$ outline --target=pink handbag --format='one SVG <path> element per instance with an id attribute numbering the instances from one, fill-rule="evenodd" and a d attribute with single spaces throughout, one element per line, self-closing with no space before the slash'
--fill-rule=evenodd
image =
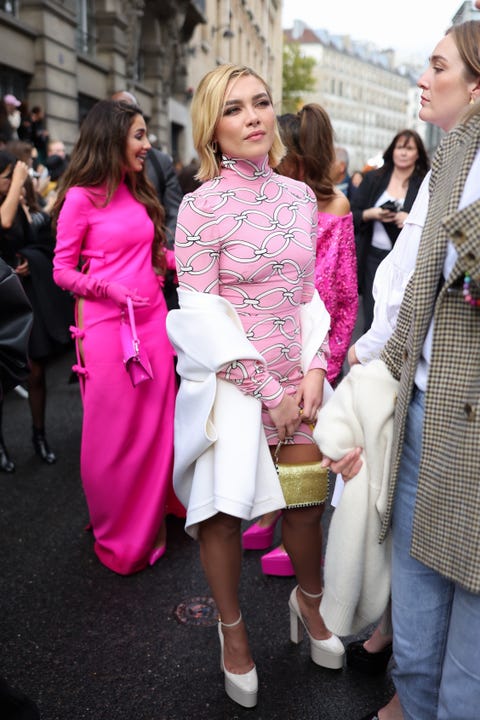
<path id="1" fill-rule="evenodd" d="M 128 322 L 123 312 L 120 327 L 124 364 L 134 387 L 140 383 L 154 378 L 151 365 L 145 352 L 141 349 L 139 340 L 137 334 L 132 300 L 129 296 L 127 299 L 128 317 Z"/>

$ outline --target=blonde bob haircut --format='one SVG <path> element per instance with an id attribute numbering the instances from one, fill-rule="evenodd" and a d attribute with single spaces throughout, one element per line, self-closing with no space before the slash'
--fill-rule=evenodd
<path id="1" fill-rule="evenodd" d="M 218 122 L 222 116 L 227 88 L 231 80 L 244 76 L 252 76 L 256 78 L 263 84 L 270 100 L 273 103 L 270 89 L 263 79 L 252 69 L 246 66 L 231 64 L 223 64 L 206 74 L 201 80 L 193 98 L 191 109 L 193 142 L 200 162 L 200 166 L 196 176 L 201 181 L 209 180 L 220 175 L 221 151 L 214 138 L 216 127 Z M 285 153 L 285 149 L 281 140 L 278 128 L 275 120 L 274 139 L 268 157 L 270 166 L 274 168 L 279 164 Z"/>

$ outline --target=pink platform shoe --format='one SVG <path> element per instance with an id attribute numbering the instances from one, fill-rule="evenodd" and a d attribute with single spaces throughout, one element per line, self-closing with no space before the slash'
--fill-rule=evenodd
<path id="1" fill-rule="evenodd" d="M 284 576 L 293 576 L 296 574 L 289 556 L 283 547 L 284 546 L 280 546 L 262 556 L 261 561 L 262 571 L 265 575 Z"/>
<path id="2" fill-rule="evenodd" d="M 281 511 L 279 511 L 275 519 L 271 525 L 266 527 L 262 527 L 255 523 L 242 533 L 242 541 L 243 549 L 248 550 L 261 550 L 269 548 L 272 545 L 275 528 L 278 521 L 281 515 Z"/>
<path id="3" fill-rule="evenodd" d="M 155 548 L 150 554 L 149 559 L 149 565 L 152 566 L 161 559 L 164 555 L 166 551 L 166 543 L 165 543 L 159 547 Z"/>

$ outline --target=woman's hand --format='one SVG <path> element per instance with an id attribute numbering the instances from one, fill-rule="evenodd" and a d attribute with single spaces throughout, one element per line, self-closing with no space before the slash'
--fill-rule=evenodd
<path id="1" fill-rule="evenodd" d="M 377 221 L 385 223 L 395 222 L 396 217 L 398 213 L 383 209 L 380 207 L 373 207 L 367 209 L 363 211 L 362 216 L 363 221 Z"/>
<path id="2" fill-rule="evenodd" d="M 131 290 L 127 287 L 115 282 L 109 282 L 105 288 L 105 295 L 119 306 L 122 307 L 126 306 L 128 297 L 130 297 L 134 307 L 141 307 L 149 305 L 149 298 L 139 296 L 136 291 Z"/>
<path id="3" fill-rule="evenodd" d="M 21 277 L 25 277 L 29 275 L 30 274 L 28 260 L 23 257 L 19 257 L 19 263 L 15 269 L 15 272 Z"/>
<path id="4" fill-rule="evenodd" d="M 11 186 L 22 188 L 28 175 L 28 168 L 27 164 L 22 161 L 18 160 L 16 163 L 12 173 Z"/>
<path id="5" fill-rule="evenodd" d="M 0 222 L 3 229 L 8 229 L 12 227 L 16 216 L 22 193 L 25 180 L 28 175 L 28 169 L 27 164 L 21 161 L 17 161 L 12 171 L 12 176 L 8 190 L 4 199 L 0 206 Z"/>
<path id="6" fill-rule="evenodd" d="M 355 345 L 353 345 L 348 349 L 347 359 L 349 366 L 352 366 L 356 364 L 359 364 L 359 361 L 357 357 L 355 349 Z"/>
<path id="7" fill-rule="evenodd" d="M 43 209 L 44 212 L 50 215 L 57 199 L 58 193 L 56 190 L 51 190 L 48 194 L 45 199 L 46 203 Z"/>
<path id="8" fill-rule="evenodd" d="M 402 229 L 406 220 L 408 216 L 408 213 L 404 211 L 400 211 L 395 214 L 395 219 L 394 221 L 396 226 L 400 229 Z"/>
<path id="9" fill-rule="evenodd" d="M 270 416 L 277 430 L 279 440 L 283 442 L 288 437 L 292 437 L 298 428 L 302 420 L 300 409 L 294 397 L 285 393 L 279 405 L 274 408 L 269 409 Z"/>
<path id="10" fill-rule="evenodd" d="M 340 473 L 342 476 L 344 481 L 348 481 L 357 475 L 361 468 L 363 463 L 360 456 L 363 449 L 358 447 L 350 451 L 338 461 L 334 461 L 330 458 L 324 455 L 322 461 L 322 467 L 328 467 L 336 474 Z"/>
<path id="11" fill-rule="evenodd" d="M 325 375 L 325 371 L 320 369 L 312 369 L 307 372 L 300 383 L 297 392 L 294 397 L 299 407 L 301 408 L 302 422 L 311 424 L 316 422 L 318 411 L 322 403 L 323 397 L 323 390 Z"/>

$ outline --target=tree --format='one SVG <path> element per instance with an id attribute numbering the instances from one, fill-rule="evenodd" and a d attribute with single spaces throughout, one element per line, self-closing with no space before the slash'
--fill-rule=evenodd
<path id="1" fill-rule="evenodd" d="M 313 72 L 316 62 L 314 58 L 303 56 L 297 43 L 285 43 L 283 50 L 283 77 L 282 100 L 282 110 L 284 113 L 289 112 L 297 112 L 299 108 L 303 103 L 302 97 L 302 93 L 314 91 L 316 84 L 316 80 Z"/>

